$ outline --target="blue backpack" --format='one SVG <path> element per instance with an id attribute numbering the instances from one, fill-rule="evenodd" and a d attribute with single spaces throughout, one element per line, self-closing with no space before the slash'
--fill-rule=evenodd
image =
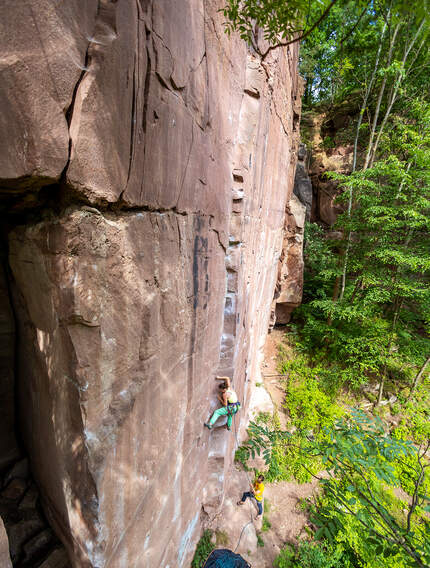
<path id="1" fill-rule="evenodd" d="M 227 549 L 215 549 L 210 555 L 203 566 L 203 568 L 251 568 L 251 565 L 243 559 L 241 555 L 233 553 L 233 552 Z"/>

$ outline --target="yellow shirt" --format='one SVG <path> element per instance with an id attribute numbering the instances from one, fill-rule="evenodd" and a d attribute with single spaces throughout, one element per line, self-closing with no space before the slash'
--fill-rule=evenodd
<path id="1" fill-rule="evenodd" d="M 253 486 L 254 488 L 254 495 L 256 500 L 258 501 L 262 501 L 263 497 L 264 488 L 264 484 L 262 483 L 254 482 Z"/>

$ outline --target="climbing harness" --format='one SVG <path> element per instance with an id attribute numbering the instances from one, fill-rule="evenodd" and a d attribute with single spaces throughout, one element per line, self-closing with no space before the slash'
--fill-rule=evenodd
<path id="1" fill-rule="evenodd" d="M 241 406 L 240 402 L 236 401 L 238 402 L 232 403 L 228 403 L 227 406 L 227 410 L 229 415 L 234 415 L 239 410 Z"/>

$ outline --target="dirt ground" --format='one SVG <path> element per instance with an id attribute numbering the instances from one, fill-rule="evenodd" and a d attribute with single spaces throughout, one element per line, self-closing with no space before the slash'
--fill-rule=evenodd
<path id="1" fill-rule="evenodd" d="M 278 375 L 278 357 L 279 347 L 283 342 L 285 332 L 285 328 L 274 328 L 272 332 L 267 337 L 264 349 L 264 360 L 262 366 L 262 371 L 264 386 L 271 398 L 274 406 L 279 412 L 279 417 L 281 422 L 281 426 L 284 428 L 286 424 L 286 416 L 283 407 L 285 397 L 282 385 L 283 377 Z"/>
<path id="2" fill-rule="evenodd" d="M 247 490 L 253 474 L 245 472 L 241 466 L 234 465 L 229 474 L 229 486 L 221 513 L 210 524 L 217 540 L 217 546 L 230 548 L 241 554 L 254 568 L 272 568 L 274 560 L 285 543 L 294 543 L 304 532 L 307 521 L 306 514 L 300 510 L 299 504 L 301 500 L 310 496 L 316 491 L 316 482 L 301 484 L 290 482 L 282 482 L 266 484 L 265 493 L 265 515 L 272 526 L 266 531 L 262 532 L 262 519 L 255 520 L 256 508 L 248 499 L 244 506 L 236 505 L 242 493 Z M 262 370 L 264 385 L 279 413 L 281 424 L 285 425 L 286 417 L 283 407 L 284 394 L 280 384 L 281 377 L 272 376 L 278 374 L 277 363 L 279 345 L 283 339 L 286 330 L 276 328 L 268 336 L 265 346 Z M 260 468 L 263 464 L 256 460 L 251 465 Z M 264 546 L 258 546 L 257 533 L 260 543 L 264 541 Z"/>

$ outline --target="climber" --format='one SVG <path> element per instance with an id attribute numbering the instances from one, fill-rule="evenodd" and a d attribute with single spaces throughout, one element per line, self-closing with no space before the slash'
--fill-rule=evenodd
<path id="1" fill-rule="evenodd" d="M 214 422 L 221 416 L 227 415 L 227 429 L 231 431 L 231 426 L 234 414 L 241 408 L 236 393 L 231 387 L 231 382 L 229 377 L 216 377 L 216 380 L 220 380 L 225 381 L 219 385 L 221 393 L 218 397 L 219 400 L 223 406 L 214 411 L 209 422 L 203 425 L 212 430 Z"/>
<path id="2" fill-rule="evenodd" d="M 263 508 L 262 504 L 264 488 L 264 476 L 260 474 L 251 486 L 250 484 L 251 491 L 243 493 L 241 500 L 237 502 L 237 505 L 243 505 L 247 497 L 248 498 L 254 499 L 257 505 L 258 509 L 258 513 L 255 518 L 256 520 L 261 516 L 263 512 Z"/>

